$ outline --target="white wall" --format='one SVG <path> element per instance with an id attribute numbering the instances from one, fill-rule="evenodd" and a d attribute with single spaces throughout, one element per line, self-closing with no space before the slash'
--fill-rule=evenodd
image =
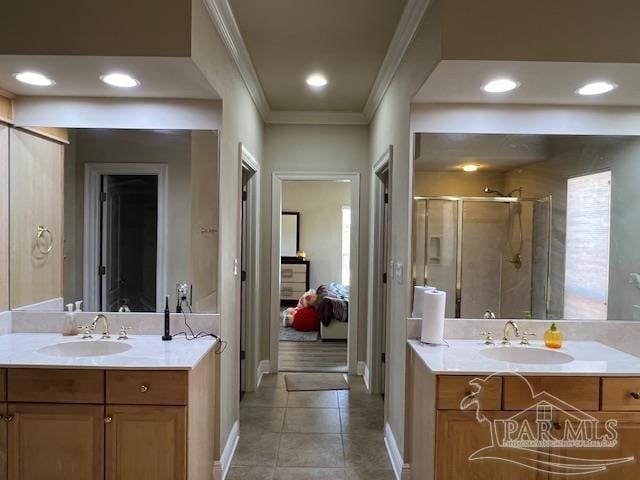
<path id="1" fill-rule="evenodd" d="M 364 360 L 366 339 L 366 314 L 368 249 L 366 240 L 369 222 L 369 185 L 368 178 L 370 167 L 367 160 L 369 155 L 369 134 L 367 126 L 297 125 L 267 125 L 265 129 L 264 160 L 261 173 L 262 189 L 262 206 L 271 205 L 271 179 L 273 172 L 361 172 L 360 193 L 360 235 L 359 272 L 360 280 L 358 309 L 360 318 L 358 336 L 358 360 Z M 261 229 L 262 247 L 261 271 L 262 285 L 270 285 L 271 265 L 271 217 L 263 209 Z M 269 359 L 269 300 L 269 289 L 265 287 L 262 297 L 262 322 L 260 335 L 261 341 L 261 359 Z"/>
<path id="2" fill-rule="evenodd" d="M 351 187 L 349 182 L 321 181 L 284 181 L 282 189 L 282 211 L 300 212 L 300 248 L 305 251 L 310 262 L 310 288 L 316 288 L 320 285 L 332 282 L 342 283 L 342 207 L 350 205 Z"/>

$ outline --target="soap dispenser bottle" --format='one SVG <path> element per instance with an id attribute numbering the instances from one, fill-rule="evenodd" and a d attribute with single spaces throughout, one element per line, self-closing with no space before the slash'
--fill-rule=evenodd
<path id="1" fill-rule="evenodd" d="M 62 334 L 64 336 L 73 336 L 78 334 L 76 327 L 75 329 L 74 318 L 75 315 L 73 311 L 74 304 L 71 303 L 66 305 L 66 310 L 63 323 Z"/>
<path id="2" fill-rule="evenodd" d="M 563 341 L 563 336 L 561 332 L 557 328 L 556 322 L 552 322 L 550 328 L 545 332 L 544 337 L 545 346 L 549 348 L 561 348 Z"/>

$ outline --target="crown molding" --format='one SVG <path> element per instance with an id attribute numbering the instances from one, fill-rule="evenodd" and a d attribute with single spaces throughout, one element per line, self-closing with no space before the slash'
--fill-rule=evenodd
<path id="1" fill-rule="evenodd" d="M 244 82 L 262 117 L 265 122 L 269 115 L 271 110 L 245 44 L 230 6 L 228 0 L 203 0 L 218 30 L 227 49 L 237 66 Z"/>
<path id="2" fill-rule="evenodd" d="M 406 4 L 387 51 L 375 81 L 363 110 L 364 117 L 370 122 L 392 80 L 395 75 L 406 52 L 414 37 L 414 36 L 431 0 L 407 0 Z"/>
<path id="3" fill-rule="evenodd" d="M 292 124 L 315 125 L 367 125 L 369 121 L 362 112 L 347 112 L 325 111 L 310 112 L 298 111 L 271 111 L 266 119 L 266 123 L 271 124 Z"/>

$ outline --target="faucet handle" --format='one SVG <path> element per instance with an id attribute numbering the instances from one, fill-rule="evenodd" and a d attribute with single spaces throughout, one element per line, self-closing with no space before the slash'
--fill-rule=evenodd
<path id="1" fill-rule="evenodd" d="M 119 333 L 118 340 L 125 340 L 129 339 L 128 332 L 132 327 L 129 327 L 121 326 Z"/>
<path id="2" fill-rule="evenodd" d="M 536 336 L 536 333 L 532 332 L 523 332 L 521 335 L 521 340 L 520 344 L 523 345 L 529 345 L 530 343 L 528 336 Z"/>
<path id="3" fill-rule="evenodd" d="M 486 331 L 482 332 L 479 334 L 484 337 L 485 342 L 483 342 L 487 345 L 494 345 L 494 341 L 492 332 Z"/>
<path id="4" fill-rule="evenodd" d="M 91 339 L 93 338 L 92 333 L 90 326 L 77 326 L 76 328 L 80 330 L 83 330 L 83 334 L 82 339 Z"/>

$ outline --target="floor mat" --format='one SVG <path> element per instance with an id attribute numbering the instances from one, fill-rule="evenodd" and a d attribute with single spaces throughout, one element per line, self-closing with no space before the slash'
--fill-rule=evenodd
<path id="1" fill-rule="evenodd" d="M 314 342 L 318 340 L 319 336 L 319 332 L 317 331 L 304 332 L 298 331 L 291 327 L 285 327 L 281 325 L 280 327 L 279 338 L 280 341 L 301 342 Z"/>
<path id="2" fill-rule="evenodd" d="M 332 390 L 347 390 L 350 388 L 348 383 L 346 374 L 334 373 L 296 373 L 285 375 L 285 380 L 288 391 L 309 391 Z"/>

